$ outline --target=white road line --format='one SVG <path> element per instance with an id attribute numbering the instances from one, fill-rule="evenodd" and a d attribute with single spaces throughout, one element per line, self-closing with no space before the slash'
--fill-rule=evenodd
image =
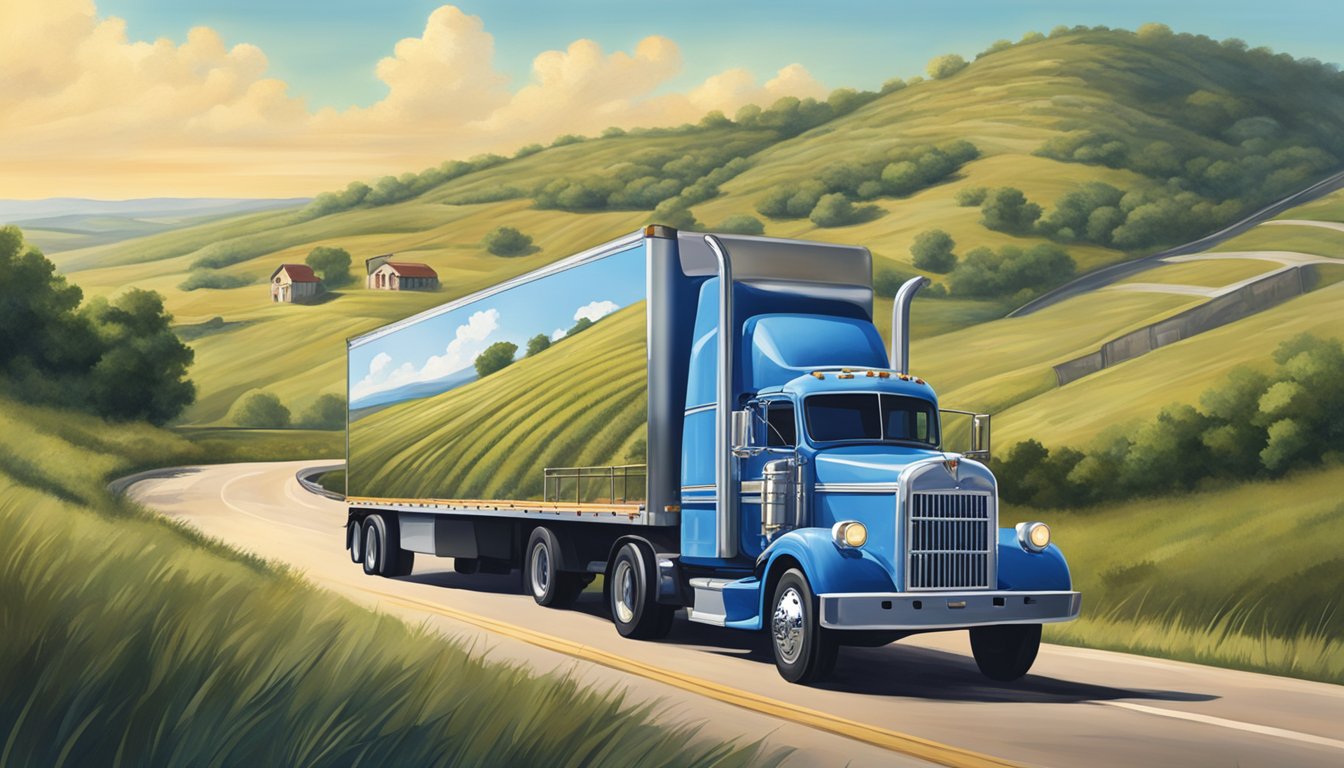
<path id="1" fill-rule="evenodd" d="M 234 511 L 257 520 L 270 524 L 278 524 L 297 529 L 311 534 L 315 529 L 279 519 L 272 518 L 253 513 L 229 501 L 227 497 L 227 492 L 230 486 L 241 480 L 263 474 L 266 470 L 260 470 L 233 477 L 220 488 L 220 498 L 223 503 Z"/>
<path id="2" fill-rule="evenodd" d="M 1099 704 L 1125 709 L 1152 715 L 1200 723 L 1224 728 L 1344 750 L 1344 741 L 1280 728 L 1181 711 L 1164 709 L 1126 702 L 1116 701 L 1098 701 Z"/>
<path id="3" fill-rule="evenodd" d="M 331 512 L 328 507 L 317 502 L 313 494 L 307 491 L 302 489 L 297 480 L 291 477 L 285 484 L 285 495 L 290 499 L 303 506 L 317 511 L 326 512 Z M 295 494 L 296 489 L 302 490 L 302 494 Z"/>

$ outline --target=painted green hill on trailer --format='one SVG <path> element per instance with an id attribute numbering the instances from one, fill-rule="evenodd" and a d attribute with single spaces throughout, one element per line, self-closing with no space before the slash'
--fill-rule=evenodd
<path id="1" fill-rule="evenodd" d="M 354 420 L 350 429 L 349 495 L 386 498 L 542 499 L 544 468 L 643 464 L 647 411 L 645 302 L 641 301 L 603 318 L 586 330 L 488 376 L 436 396 L 397 404 Z M 595 488 L 583 500 L 596 501 Z"/>

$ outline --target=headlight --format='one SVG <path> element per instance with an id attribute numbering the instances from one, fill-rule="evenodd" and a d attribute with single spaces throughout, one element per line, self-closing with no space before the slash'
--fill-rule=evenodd
<path id="1" fill-rule="evenodd" d="M 1048 525 L 1042 522 L 1024 522 L 1016 525 L 1016 533 L 1020 546 L 1026 551 L 1038 553 L 1043 551 L 1049 546 L 1051 539 L 1051 533 Z"/>
<path id="2" fill-rule="evenodd" d="M 860 548 L 866 543 L 867 537 L 866 527 L 862 523 L 855 521 L 843 521 L 835 524 L 832 529 L 832 537 L 836 545 L 845 548 Z"/>

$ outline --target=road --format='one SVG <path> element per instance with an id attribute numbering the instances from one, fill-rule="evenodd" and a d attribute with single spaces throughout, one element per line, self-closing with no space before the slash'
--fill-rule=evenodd
<path id="1" fill-rule="evenodd" d="M 1191 242 L 1134 260 L 1122 262 L 1088 273 L 1042 295 L 1009 313 L 1006 317 L 1022 317 L 1075 296 L 1096 290 L 1143 271 L 1159 266 L 1169 257 L 1199 253 L 1243 233 L 1291 208 L 1318 198 L 1344 187 L 1344 170 L 1319 181 L 1308 187 L 1271 204 L 1216 232 Z"/>
<path id="2" fill-rule="evenodd" d="M 206 466 L 151 473 L 122 484 L 130 497 L 230 544 L 294 566 L 313 582 L 361 604 L 399 615 L 476 644 L 493 658 L 524 663 L 541 671 L 562 670 L 596 686 L 624 689 L 632 702 L 659 701 L 668 722 L 704 722 L 703 736 L 795 747 L 788 765 L 988 765 L 1009 763 L 1052 766 L 1336 766 L 1344 764 L 1344 687 L 1093 650 L 1045 645 L 1030 676 L 1010 686 L 983 680 L 971 660 L 965 632 L 928 634 L 876 649 L 844 648 L 833 682 L 813 688 L 790 685 L 776 675 L 766 637 L 678 621 L 665 642 L 638 642 L 621 639 L 606 618 L 599 592 L 587 592 L 573 611 L 544 610 L 520 592 L 517 576 L 462 576 L 452 570 L 450 560 L 419 556 L 412 576 L 394 580 L 364 576 L 343 550 L 344 504 L 306 492 L 294 477 L 300 469 L 330 462 L 286 462 Z"/>

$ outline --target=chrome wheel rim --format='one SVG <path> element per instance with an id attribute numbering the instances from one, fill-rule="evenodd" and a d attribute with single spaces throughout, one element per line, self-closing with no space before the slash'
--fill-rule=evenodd
<path id="1" fill-rule="evenodd" d="M 633 569 L 628 561 L 623 560 L 617 564 L 614 576 L 613 605 L 617 618 L 621 623 L 628 624 L 632 622 L 634 618 L 635 593 L 634 574 Z"/>
<path id="2" fill-rule="evenodd" d="M 376 543 L 377 536 L 372 531 L 368 531 L 364 537 L 364 561 L 371 570 L 376 570 L 378 563 L 378 555 Z"/>
<path id="3" fill-rule="evenodd" d="M 548 568 L 549 564 L 549 557 L 545 546 L 539 543 L 532 549 L 531 564 L 531 585 L 534 596 L 540 597 L 546 594 L 549 584 Z"/>
<path id="4" fill-rule="evenodd" d="M 777 602 L 772 621 L 772 632 L 776 649 L 782 660 L 791 664 L 797 661 L 801 654 L 804 635 L 804 616 L 801 596 L 795 588 L 789 587 L 783 593 Z"/>

